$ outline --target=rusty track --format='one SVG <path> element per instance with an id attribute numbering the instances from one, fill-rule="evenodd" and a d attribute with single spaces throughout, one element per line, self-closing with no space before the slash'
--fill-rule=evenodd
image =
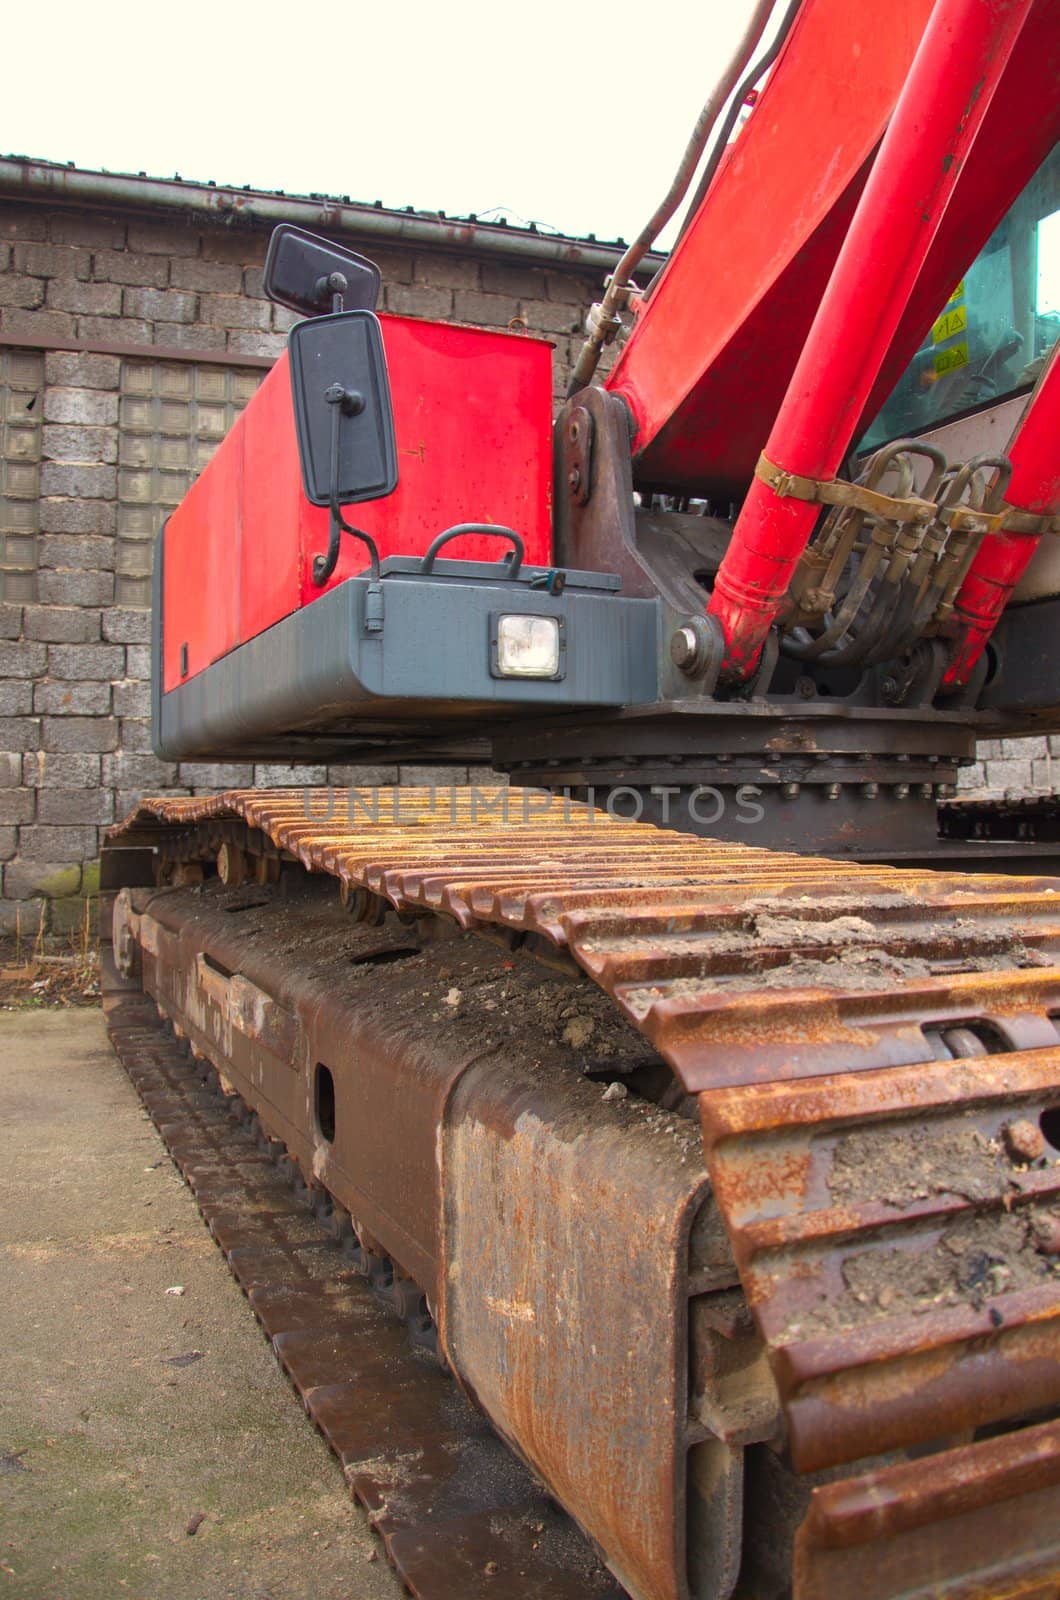
<path id="1" fill-rule="evenodd" d="M 163 844 L 170 870 L 213 862 L 220 850 L 267 876 L 284 857 L 339 880 L 345 904 L 370 921 L 380 904 L 564 948 L 668 1062 L 687 1094 L 698 1096 L 707 1168 L 781 1396 L 794 1465 L 810 1472 L 1053 1413 L 1060 1402 L 1060 1034 L 1060 881 L 866 867 L 686 838 L 527 791 L 367 791 L 343 793 L 278 791 L 147 802 L 111 838 L 119 849 Z M 868 1586 L 865 1551 L 882 1530 L 851 1535 L 858 1483 L 900 1498 L 911 1528 L 932 1496 L 930 1473 L 889 1484 L 879 1472 L 854 1481 L 848 1501 L 819 1489 L 801 1538 L 802 1598 L 837 1580 L 833 1544 L 859 1548 L 849 1567 L 865 1595 L 899 1591 Z M 974 1482 L 981 1504 L 1012 1499 L 1013 1472 L 982 1443 L 956 1451 L 951 1480 Z M 1018 1435 L 1028 1443 L 1021 1484 L 1045 1495 L 1055 1524 L 1060 1431 L 1053 1424 Z M 1060 1557 L 1042 1534 L 1042 1562 L 1023 1561 L 1040 1586 L 979 1592 L 1050 1595 L 1060 1591 Z M 945 1514 L 952 1519 L 954 1572 L 968 1571 L 956 1531 L 966 1507 L 955 1490 Z"/>
<path id="2" fill-rule="evenodd" d="M 414 1349 L 405 1326 L 368 1290 L 350 1252 L 293 1189 L 246 1109 L 223 1094 L 145 999 L 112 987 L 106 997 L 108 1026 L 113 1045 L 306 1410 L 339 1460 L 353 1496 L 362 1504 L 403 1582 L 421 1600 L 495 1600 L 498 1593 L 544 1600 L 624 1600 L 621 1592 L 574 1526 L 553 1504 L 437 1363 Z"/>
<path id="3" fill-rule="evenodd" d="M 943 802 L 939 806 L 940 830 L 943 837 L 958 840 L 1040 843 L 1056 841 L 1060 836 L 1060 796 L 1052 791 L 1026 795 L 1008 795 L 999 791 L 973 791 Z"/>

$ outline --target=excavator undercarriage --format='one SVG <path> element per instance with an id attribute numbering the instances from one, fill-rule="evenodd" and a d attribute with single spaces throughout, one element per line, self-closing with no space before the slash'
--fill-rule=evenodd
<path id="1" fill-rule="evenodd" d="M 611 1596 L 615 1578 L 635 1597 L 1056 1596 L 1060 1571 L 1060 880 L 874 867 L 690 838 L 526 789 L 231 792 L 216 798 L 147 801 L 110 837 L 104 881 L 115 890 L 111 1033 L 284 1362 L 417 1595 L 505 1593 Z M 404 1316 L 417 1351 L 409 1377 L 382 1379 L 391 1409 L 349 1436 L 349 1390 L 359 1372 L 351 1280 L 357 1270 Z M 541 1511 L 532 1477 L 489 1491 L 467 1443 L 438 1441 L 437 1358 L 591 1543 Z M 314 1245 L 288 1194 L 276 1212 L 276 1159 L 338 1242 Z M 239 1143 L 199 1076 L 221 1090 L 244 1124 Z M 172 1032 L 168 1042 L 135 994 L 140 985 Z"/>
<path id="2" fill-rule="evenodd" d="M 558 417 L 546 341 L 376 312 L 380 270 L 334 241 L 278 228 L 264 267 L 265 293 L 300 314 L 281 357 L 157 538 L 153 581 L 152 744 L 164 761 L 484 762 L 511 787 L 251 791 L 144 802 L 109 838 L 102 885 L 115 895 L 109 1013 L 115 1043 L 291 1377 L 417 1597 L 631 1600 L 1055 1600 L 1060 1593 L 1060 915 L 1055 804 L 956 793 L 979 741 L 1012 735 L 1060 732 L 1060 474 L 1060 133 L 1058 0 L 893 0 L 884 18 L 871 0 L 755 0 L 734 59 L 705 106 L 669 194 L 604 286 Z M 646 252 L 703 168 L 676 247 L 649 284 Z M 589 381 L 626 317 L 624 347 L 600 386 Z"/>

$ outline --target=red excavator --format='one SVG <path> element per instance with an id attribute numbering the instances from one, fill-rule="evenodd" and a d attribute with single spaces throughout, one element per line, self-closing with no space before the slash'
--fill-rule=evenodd
<path id="1" fill-rule="evenodd" d="M 954 787 L 979 738 L 1060 730 L 1060 151 L 1060 9 L 1055 0 L 765 0 L 704 111 L 670 193 L 603 289 L 560 416 L 551 422 L 550 347 L 525 337 L 374 314 L 380 273 L 354 251 L 284 227 L 269 246 L 267 292 L 303 314 L 277 364 L 157 539 L 153 740 L 164 758 L 483 761 L 498 779 L 469 788 L 273 790 L 145 801 L 109 838 L 102 881 L 114 894 L 111 1034 L 274 1346 L 415 1595 L 674 1600 L 1057 1596 L 1060 1592 L 1060 813 L 1049 794 L 1011 801 Z M 647 285 L 636 268 L 695 183 L 676 248 Z M 602 349 L 622 343 L 604 382 L 594 382 Z"/>

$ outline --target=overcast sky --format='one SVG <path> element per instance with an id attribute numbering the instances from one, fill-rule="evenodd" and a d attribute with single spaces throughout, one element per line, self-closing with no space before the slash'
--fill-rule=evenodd
<path id="1" fill-rule="evenodd" d="M 736 43 L 751 0 L 660 0 L 582 4 L 556 0 L 504 5 L 503 0 L 399 0 L 386 5 L 234 5 L 225 0 L 179 0 L 176 6 L 141 0 L 54 1 L 45 8 L 9 6 L 4 29 L 7 67 L 0 120 L 1 151 L 77 164 L 301 193 L 315 191 L 398 207 L 493 215 L 605 238 L 634 236 L 664 194 L 702 102 Z"/>

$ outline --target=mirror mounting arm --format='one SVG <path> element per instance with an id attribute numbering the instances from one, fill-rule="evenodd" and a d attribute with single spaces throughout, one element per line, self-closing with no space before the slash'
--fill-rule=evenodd
<path id="1" fill-rule="evenodd" d="M 348 279 L 342 272 L 334 271 L 317 279 L 316 292 L 318 301 L 322 306 L 330 298 L 332 314 L 342 313 L 344 309 L 344 299 L 349 287 Z"/>
<path id="2" fill-rule="evenodd" d="M 366 596 L 365 627 L 367 632 L 381 632 L 383 627 L 383 599 L 378 548 L 371 536 L 346 522 L 339 503 L 339 441 L 342 415 L 355 416 L 365 409 L 365 399 L 358 391 L 346 389 L 342 384 L 334 383 L 325 390 L 325 398 L 332 410 L 331 443 L 331 468 L 329 544 L 326 554 L 318 554 L 313 561 L 313 581 L 318 586 L 323 586 L 332 575 L 338 560 L 342 531 L 359 540 L 367 547 L 370 566 L 370 579 Z"/>
<path id="3" fill-rule="evenodd" d="M 363 619 L 365 633 L 378 638 L 383 628 L 383 595 L 379 549 L 370 535 L 344 520 L 342 505 L 385 498 L 397 488 L 398 472 L 392 407 L 381 326 L 371 311 L 362 308 L 304 319 L 293 327 L 289 336 L 291 394 L 305 499 L 312 505 L 329 508 L 328 548 L 312 560 L 311 580 L 319 590 L 333 577 L 338 563 L 343 532 L 362 543 L 368 552 Z M 334 272 L 323 284 L 328 293 L 339 293 Z"/>

